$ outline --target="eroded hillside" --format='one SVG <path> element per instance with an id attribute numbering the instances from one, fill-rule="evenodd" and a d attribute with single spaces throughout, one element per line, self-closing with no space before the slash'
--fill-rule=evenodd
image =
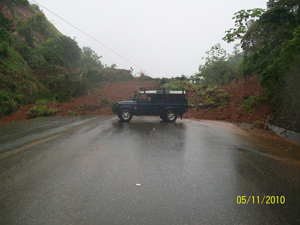
<path id="1" fill-rule="evenodd" d="M 187 113 L 184 114 L 184 118 L 219 120 L 223 120 L 233 122 L 243 122 L 253 124 L 262 128 L 273 118 L 270 106 L 264 103 L 261 103 L 254 105 L 248 109 L 242 107 L 246 100 L 251 98 L 253 96 L 263 96 L 263 92 L 259 84 L 259 79 L 252 78 L 246 81 L 234 82 L 227 87 L 223 87 L 224 90 L 231 95 L 231 97 L 225 106 L 218 108 L 204 108 L 190 107 Z M 113 103 L 122 100 L 128 100 L 132 98 L 135 91 L 139 89 L 139 87 L 158 87 L 159 83 L 150 81 L 142 82 L 135 80 L 121 83 L 105 83 L 104 88 L 99 88 L 88 94 L 75 98 L 69 103 L 54 103 L 46 104 L 47 109 L 52 108 L 57 111 L 52 116 L 60 116 L 83 115 L 91 114 L 102 115 L 112 115 L 111 107 Z M 25 114 L 35 105 L 31 105 L 23 106 L 16 112 L 7 117 L 0 119 L 0 123 L 10 122 L 20 120 L 24 120 L 29 117 Z M 188 90 L 188 96 L 189 102 L 193 102 L 194 106 L 199 106 L 204 101 L 199 97 L 197 90 Z"/>

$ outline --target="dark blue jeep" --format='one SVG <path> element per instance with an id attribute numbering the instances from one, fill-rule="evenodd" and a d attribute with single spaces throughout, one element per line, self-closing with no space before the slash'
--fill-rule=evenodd
<path id="1" fill-rule="evenodd" d="M 129 101 L 120 101 L 113 105 L 112 109 L 113 113 L 117 114 L 122 121 L 127 122 L 131 120 L 133 115 L 139 116 L 143 115 L 156 116 L 160 116 L 161 119 L 168 122 L 174 122 L 177 118 L 178 114 L 182 120 L 183 113 L 187 110 L 187 103 L 186 92 L 184 89 L 180 90 L 171 90 L 163 88 L 148 88 L 142 87 L 139 91 L 135 93 L 133 100 Z"/>

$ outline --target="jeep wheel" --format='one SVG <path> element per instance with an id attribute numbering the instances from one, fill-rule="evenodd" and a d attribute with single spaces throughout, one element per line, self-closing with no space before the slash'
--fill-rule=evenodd
<path id="1" fill-rule="evenodd" d="M 167 121 L 164 115 L 161 115 L 160 117 L 163 121 L 167 122 Z"/>
<path id="2" fill-rule="evenodd" d="M 168 110 L 165 115 L 165 117 L 164 117 L 166 121 L 171 122 L 173 122 L 177 119 L 177 115 L 175 111 L 173 110 Z"/>
<path id="3" fill-rule="evenodd" d="M 132 114 L 130 110 L 128 109 L 123 109 L 120 114 L 119 117 L 122 121 L 127 122 L 129 122 L 132 118 Z"/>

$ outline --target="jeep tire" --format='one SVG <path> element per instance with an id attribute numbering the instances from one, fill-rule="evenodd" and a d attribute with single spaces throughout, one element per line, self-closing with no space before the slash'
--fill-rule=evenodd
<path id="1" fill-rule="evenodd" d="M 165 116 L 166 115 L 160 115 L 160 117 L 164 122 L 168 122 Z"/>
<path id="2" fill-rule="evenodd" d="M 164 117 L 165 121 L 169 122 L 173 122 L 176 121 L 177 117 L 177 113 L 173 110 L 170 110 L 166 111 L 166 112 Z"/>
<path id="3" fill-rule="evenodd" d="M 126 122 L 129 122 L 132 118 L 132 112 L 128 109 L 125 109 L 121 110 L 121 111 L 119 115 L 119 117 L 122 121 Z"/>

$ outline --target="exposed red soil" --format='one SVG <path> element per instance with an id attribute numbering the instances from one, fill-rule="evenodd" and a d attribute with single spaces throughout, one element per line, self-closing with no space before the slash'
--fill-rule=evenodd
<path id="1" fill-rule="evenodd" d="M 19 16 L 21 20 L 25 21 L 27 20 L 35 14 L 34 12 L 27 7 L 26 8 L 21 6 L 16 6 L 15 9 L 17 11 L 15 11 Z M 15 24 L 17 23 L 17 19 L 16 21 L 15 17 L 12 12 L 11 12 L 6 4 L 4 4 L 2 9 L 1 11 L 5 17 L 10 18 L 8 19 L 13 19 L 13 23 Z"/>
<path id="2" fill-rule="evenodd" d="M 261 104 L 260 107 L 254 108 L 254 113 L 247 112 L 240 108 L 240 107 L 244 100 L 254 95 L 259 94 L 260 96 L 264 96 L 264 94 L 258 78 L 257 77 L 253 77 L 246 80 L 241 80 L 237 82 L 232 82 L 229 86 L 223 87 L 224 91 L 232 95 L 227 106 L 220 109 L 201 109 L 196 112 L 190 109 L 186 114 L 185 117 L 189 117 L 197 119 L 217 120 L 221 120 L 233 122 L 243 123 L 247 123 L 251 124 L 255 122 L 257 123 L 260 122 L 257 126 L 262 127 L 266 123 L 273 119 L 272 108 L 265 104 Z M 196 97 L 196 92 L 194 91 L 189 92 L 189 97 Z"/>
<path id="3" fill-rule="evenodd" d="M 224 87 L 224 90 L 232 95 L 227 106 L 220 109 L 201 109 L 198 111 L 191 108 L 184 114 L 184 118 L 215 120 L 223 120 L 233 122 L 242 122 L 251 124 L 258 120 L 262 123 L 257 125 L 263 127 L 265 122 L 266 123 L 272 118 L 272 114 L 270 112 L 271 108 L 267 105 L 262 105 L 258 108 L 256 108 L 254 113 L 250 114 L 241 109 L 238 109 L 244 99 L 258 93 L 263 96 L 263 92 L 260 86 L 258 79 L 252 78 L 246 81 L 240 81 L 236 83 L 233 83 L 227 87 Z M 134 94 L 134 91 L 139 90 L 139 87 L 159 87 L 159 83 L 150 81 L 142 82 L 135 80 L 123 83 L 106 83 L 104 88 L 99 88 L 87 95 L 75 98 L 69 103 L 61 103 L 45 105 L 49 108 L 57 109 L 58 111 L 54 116 L 69 116 L 71 111 L 79 114 L 112 115 L 111 104 L 106 101 L 112 101 L 116 102 L 122 100 L 128 100 L 132 98 Z M 0 124 L 10 122 L 27 119 L 26 112 L 35 105 L 27 105 L 21 107 L 18 111 L 6 117 L 0 119 Z M 188 91 L 188 97 L 191 98 L 197 99 L 196 92 L 194 91 Z"/>
<path id="4" fill-rule="evenodd" d="M 204 109 L 196 110 L 191 108 L 184 114 L 184 118 L 218 120 L 223 120 L 233 122 L 243 122 L 251 124 L 258 121 L 262 123 L 257 125 L 262 127 L 263 125 L 272 119 L 271 108 L 266 105 L 262 105 L 258 108 L 254 108 L 255 112 L 251 114 L 239 108 L 244 99 L 256 94 L 264 95 L 258 79 L 254 78 L 251 78 L 246 81 L 240 81 L 223 88 L 227 92 L 231 94 L 232 96 L 227 106 L 220 109 Z M 75 97 L 71 103 L 61 103 L 45 105 L 49 108 L 57 109 L 58 110 L 55 116 L 67 116 L 74 112 L 77 114 L 94 114 L 105 115 L 112 114 L 111 105 L 106 101 L 112 101 L 127 100 L 131 98 L 136 90 L 143 86 L 148 87 L 157 87 L 160 85 L 155 82 L 141 82 L 137 80 L 123 83 L 106 83 L 105 88 L 96 89 L 88 95 L 76 98 Z M 6 117 L 0 119 L 0 124 L 10 122 L 27 119 L 26 112 L 35 105 L 27 105 L 20 107 L 17 111 Z M 15 10 L 20 16 L 21 20 L 26 20 L 35 14 L 35 13 L 26 7 L 17 6 Z M 194 105 L 197 105 L 202 100 L 198 98 L 196 91 L 188 91 L 188 97 L 194 99 Z M 5 3 L 2 9 L 2 13 L 7 17 L 14 20 L 14 16 Z M 36 32 L 35 34 L 40 43 L 42 40 L 42 36 Z M 15 19 L 13 23 L 17 23 Z"/>
<path id="5" fill-rule="evenodd" d="M 70 110 L 77 114 L 81 114 L 88 115 L 86 114 L 107 115 L 112 115 L 111 104 L 107 104 L 103 101 L 107 100 L 116 102 L 122 100 L 127 100 L 132 98 L 134 94 L 134 91 L 139 90 L 139 87 L 157 87 L 160 85 L 156 82 L 152 82 L 148 81 L 145 82 L 133 81 L 122 83 L 105 83 L 105 88 L 99 88 L 88 94 L 84 96 L 74 98 L 71 103 L 52 103 L 45 106 L 48 108 L 52 108 L 58 110 L 55 116 L 70 116 Z M 27 118 L 26 112 L 30 110 L 34 105 L 27 105 L 21 107 L 18 111 L 6 117 L 0 118 L 0 124 L 22 120 L 26 120 Z"/>

